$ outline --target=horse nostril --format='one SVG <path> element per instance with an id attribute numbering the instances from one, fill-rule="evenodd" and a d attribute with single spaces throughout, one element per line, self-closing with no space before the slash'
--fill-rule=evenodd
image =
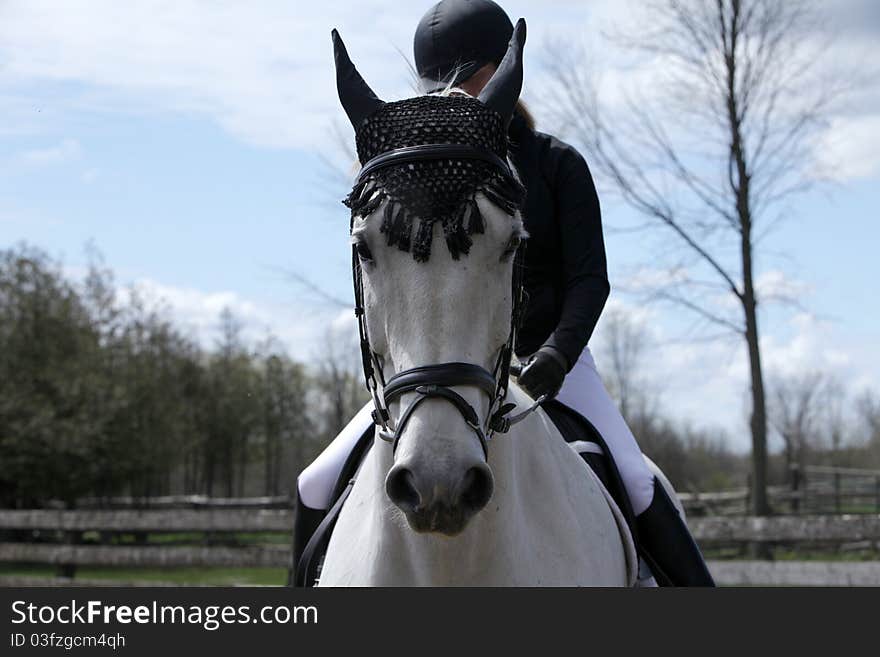
<path id="1" fill-rule="evenodd" d="M 418 491 L 415 484 L 415 479 L 412 471 L 407 468 L 399 466 L 395 466 L 387 476 L 386 485 L 386 491 L 390 499 L 399 507 L 405 511 L 412 511 L 416 509 L 421 501 L 421 496 Z"/>
<path id="2" fill-rule="evenodd" d="M 491 471 L 487 465 L 482 464 L 470 468 L 465 474 L 462 484 L 461 493 L 461 502 L 463 506 L 467 507 L 473 512 L 481 510 L 489 501 L 492 495 L 494 487 L 493 477 Z"/>

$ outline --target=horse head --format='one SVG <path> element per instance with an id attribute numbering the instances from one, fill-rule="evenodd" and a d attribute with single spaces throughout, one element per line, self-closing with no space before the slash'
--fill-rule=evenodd
<path id="1" fill-rule="evenodd" d="M 526 25 L 520 19 L 499 69 L 477 98 L 462 94 L 428 95 L 395 102 L 382 102 L 355 69 L 337 32 L 333 32 L 339 98 L 355 130 L 361 172 L 346 203 L 352 209 L 351 234 L 356 291 L 362 314 L 362 346 L 368 383 L 375 380 L 376 419 L 393 445 L 393 454 L 384 489 L 415 531 L 458 535 L 493 496 L 494 481 L 487 438 L 492 433 L 491 418 L 502 402 L 512 341 L 512 319 L 518 288 L 512 284 L 517 249 L 525 234 L 518 210 L 525 192 L 507 163 L 507 128 L 522 86 L 522 53 Z"/>

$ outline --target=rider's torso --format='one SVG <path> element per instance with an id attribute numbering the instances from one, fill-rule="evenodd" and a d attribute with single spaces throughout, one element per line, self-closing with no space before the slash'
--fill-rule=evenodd
<path id="1" fill-rule="evenodd" d="M 536 132 L 529 128 L 521 114 L 515 114 L 509 129 L 510 156 L 527 190 L 523 216 L 529 236 L 526 249 L 524 283 L 528 298 L 525 317 L 516 346 L 517 355 L 531 354 L 548 341 L 562 351 L 573 365 L 591 335 L 606 300 L 609 289 L 598 199 L 589 170 L 584 160 L 574 148 L 547 134 Z"/>

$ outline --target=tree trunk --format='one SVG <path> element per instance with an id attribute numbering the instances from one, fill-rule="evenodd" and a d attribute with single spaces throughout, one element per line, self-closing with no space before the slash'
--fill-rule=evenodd
<path id="1" fill-rule="evenodd" d="M 757 304 L 753 283 L 752 270 L 751 229 L 748 203 L 748 187 L 741 188 L 739 208 L 742 225 L 742 254 L 744 290 L 741 298 L 744 310 L 746 329 L 745 336 L 749 353 L 752 405 L 750 424 L 752 439 L 753 468 L 751 501 L 753 514 L 757 516 L 769 515 L 770 509 L 767 494 L 767 426 L 765 394 L 759 344 L 759 335 L 756 308 Z"/>
<path id="2" fill-rule="evenodd" d="M 738 43 L 741 37 L 741 8 L 739 0 L 732 0 L 730 24 L 724 40 L 727 77 L 727 109 L 731 140 L 730 147 L 729 173 L 731 189 L 736 197 L 736 211 L 740 229 L 743 288 L 740 298 L 744 309 L 745 321 L 745 336 L 749 353 L 752 400 L 750 427 L 752 436 L 753 468 L 751 505 L 754 516 L 768 515 L 770 510 L 767 495 L 767 423 L 764 386 L 760 354 L 759 336 L 756 307 L 757 301 L 754 288 L 751 233 L 752 229 L 752 209 L 750 189 L 751 180 L 743 138 L 740 102 L 741 92 L 737 87 L 737 67 Z M 726 28 L 722 17 L 722 29 Z"/>
<path id="3" fill-rule="evenodd" d="M 767 451 L 766 447 L 767 427 L 764 386 L 758 339 L 758 331 L 754 300 L 747 297 L 744 303 L 746 307 L 746 338 L 748 346 L 751 378 L 752 408 L 750 423 L 752 438 L 753 466 L 753 476 L 752 513 L 758 516 L 769 515 L 770 510 L 767 495 Z"/>

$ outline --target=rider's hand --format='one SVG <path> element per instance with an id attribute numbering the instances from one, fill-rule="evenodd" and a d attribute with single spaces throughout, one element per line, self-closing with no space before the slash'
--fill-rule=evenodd
<path id="1" fill-rule="evenodd" d="M 518 383 L 534 400 L 543 395 L 552 398 L 559 392 L 568 369 L 568 365 L 564 356 L 554 347 L 545 344 L 531 358 L 523 369 L 518 379 Z"/>

